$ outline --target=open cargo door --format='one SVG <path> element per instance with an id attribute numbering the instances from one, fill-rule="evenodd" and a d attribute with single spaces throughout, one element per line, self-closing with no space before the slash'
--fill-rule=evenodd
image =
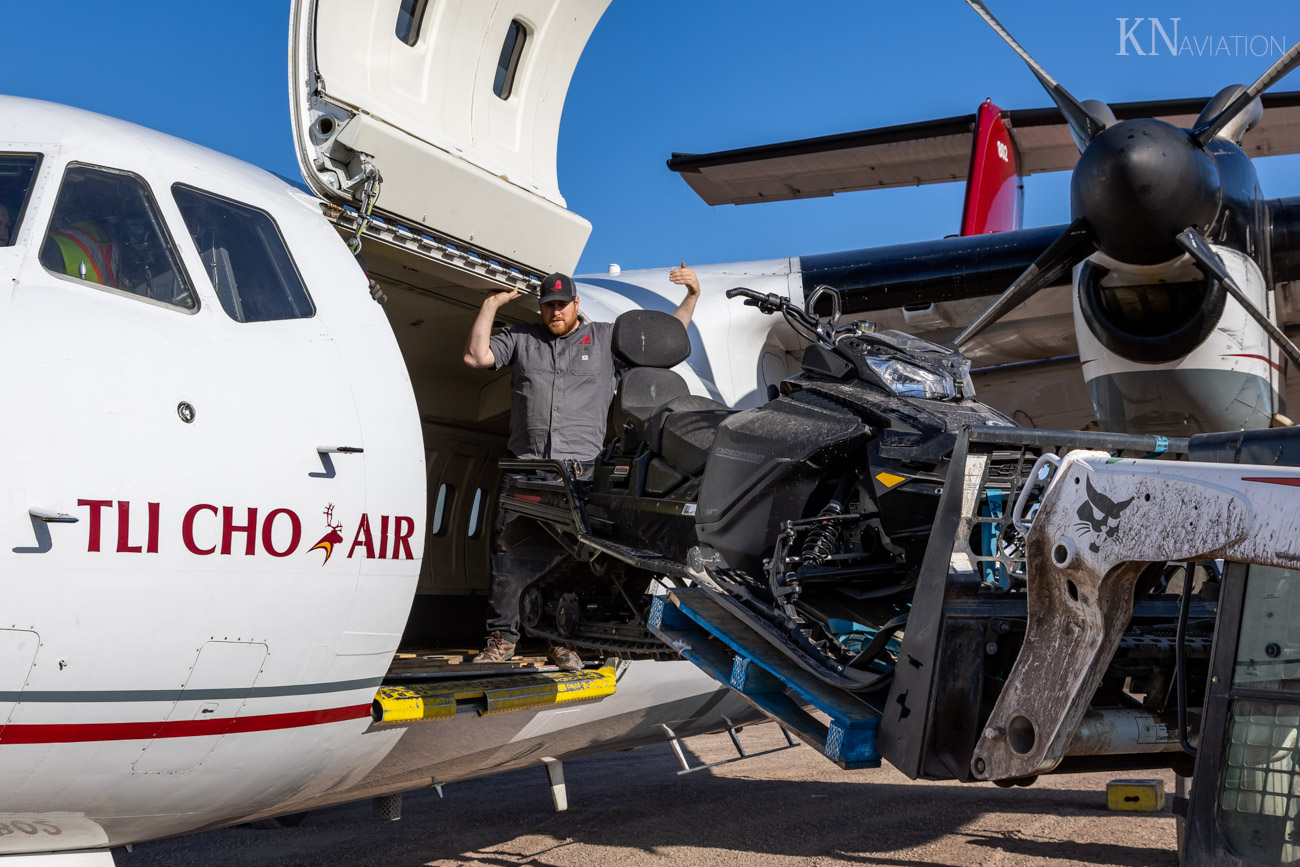
<path id="1" fill-rule="evenodd" d="M 537 278 L 553 271 L 573 271 L 590 232 L 590 223 L 567 209 L 557 183 L 556 150 L 563 103 L 577 60 L 609 0 L 293 0 L 290 67 L 293 127 L 302 174 L 342 236 L 361 240 L 364 266 L 388 296 L 383 308 L 402 352 L 421 417 L 426 457 L 430 523 L 425 551 L 449 554 L 428 559 L 422 572 L 412 624 L 431 631 L 482 622 L 489 522 L 496 488 L 496 457 L 505 451 L 510 407 L 510 370 L 471 370 L 463 364 L 463 342 L 487 291 L 518 288 L 525 294 L 498 311 L 497 325 L 537 320 Z M 376 174 L 383 176 L 371 220 L 363 220 Z"/>
<path id="2" fill-rule="evenodd" d="M 494 283 L 515 282 L 512 271 L 537 274 L 574 269 L 590 232 L 590 223 L 567 209 L 557 182 L 556 148 L 563 103 L 576 62 L 609 0 L 294 0 L 291 54 L 293 126 L 300 166 L 307 184 L 326 201 L 343 207 L 332 215 L 343 230 L 353 229 L 372 166 L 384 180 L 376 208 L 378 238 Z"/>

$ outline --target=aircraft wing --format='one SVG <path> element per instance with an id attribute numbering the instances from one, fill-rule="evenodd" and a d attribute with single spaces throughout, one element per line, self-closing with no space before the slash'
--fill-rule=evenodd
<path id="1" fill-rule="evenodd" d="M 800 256 L 800 268 L 806 289 L 824 284 L 839 290 L 844 312 L 853 314 L 989 297 L 1002 293 L 1061 233 L 1065 226 L 1048 226 L 984 235 L 949 238 L 848 251 Z"/>
<path id="2" fill-rule="evenodd" d="M 674 153 L 668 164 L 709 204 L 741 204 L 818 197 L 859 190 L 966 180 L 969 170 L 975 114 L 703 154 Z M 1007 110 L 1002 113 L 1019 156 L 1021 175 L 1072 169 L 1079 154 L 1058 108 Z M 1250 157 L 1300 153 L 1300 91 L 1263 94 L 1264 119 L 1244 137 L 1243 147 Z M 1152 116 L 1187 129 L 1208 101 L 1208 97 L 1111 104 L 1118 120 Z"/>

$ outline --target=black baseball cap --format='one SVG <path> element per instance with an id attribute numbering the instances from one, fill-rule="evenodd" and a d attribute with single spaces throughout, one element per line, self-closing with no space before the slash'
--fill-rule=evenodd
<path id="1" fill-rule="evenodd" d="M 572 302 L 576 297 L 575 286 L 571 277 L 561 273 L 552 273 L 542 279 L 539 289 L 539 304 L 544 304 L 550 302 Z"/>

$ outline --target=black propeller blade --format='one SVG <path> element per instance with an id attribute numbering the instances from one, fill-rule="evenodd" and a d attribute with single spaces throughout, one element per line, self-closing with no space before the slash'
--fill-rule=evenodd
<path id="1" fill-rule="evenodd" d="M 954 344 L 959 348 L 1011 310 L 1044 288 L 1058 284 L 1063 276 L 1095 250 L 1094 241 L 1085 221 L 1081 218 L 1075 220 L 1013 283 L 1004 293 L 957 337 Z"/>
<path id="2" fill-rule="evenodd" d="M 1104 113 L 1096 110 L 1097 104 L 1091 100 L 1093 110 L 1076 99 L 1057 82 L 1009 33 L 981 0 L 965 0 L 1026 63 L 1065 117 L 1077 146 L 1081 152 L 1090 141 L 1115 119 L 1108 109 Z"/>
<path id="3" fill-rule="evenodd" d="M 1232 121 L 1238 114 L 1258 96 L 1291 71 L 1300 63 L 1300 41 L 1298 41 L 1251 85 L 1242 92 L 1214 117 L 1192 130 L 1192 136 L 1203 149 L 1222 128 Z"/>
<path id="4" fill-rule="evenodd" d="M 1300 350 L 1242 290 L 1228 271 L 1222 260 L 1212 248 L 1206 238 L 1193 226 L 1176 235 L 1178 244 L 1191 255 L 1207 278 L 1218 280 L 1228 292 L 1265 331 L 1294 364 L 1300 367 Z"/>

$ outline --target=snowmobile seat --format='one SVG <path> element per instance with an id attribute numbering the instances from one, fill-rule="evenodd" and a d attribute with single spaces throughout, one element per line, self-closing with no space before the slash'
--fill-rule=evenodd
<path id="1" fill-rule="evenodd" d="M 687 395 L 670 401 L 655 414 L 648 427 L 648 436 L 651 449 L 659 453 L 672 466 L 690 476 L 698 476 L 702 474 L 717 433 L 718 426 L 735 412 L 720 403 L 693 395 Z"/>
<path id="2" fill-rule="evenodd" d="M 627 367 L 611 408 L 609 430 L 620 438 L 620 452 L 630 455 L 642 442 L 659 454 L 667 447 L 675 456 L 663 455 L 669 463 L 693 475 L 700 473 L 717 425 L 728 412 L 723 404 L 691 394 L 684 380 L 669 368 L 686 360 L 691 350 L 686 330 L 675 317 L 658 311 L 636 310 L 622 314 L 616 319 L 612 335 L 612 349 L 617 359 Z M 685 418 L 702 412 L 718 421 Z M 683 416 L 669 422 L 671 415 Z M 670 431 L 665 447 L 665 431 Z"/>
<path id="3" fill-rule="evenodd" d="M 608 430 L 619 438 L 623 453 L 634 453 L 638 444 L 645 441 L 646 427 L 657 408 L 674 398 L 690 395 L 685 381 L 676 373 L 668 369 L 685 360 L 690 355 L 690 344 L 685 330 L 673 316 L 656 311 L 635 310 L 622 314 L 616 319 L 611 338 L 612 350 L 617 358 L 626 368 L 611 407 Z"/>
<path id="4" fill-rule="evenodd" d="M 652 368 L 633 368 L 624 372 L 613 406 L 620 422 L 634 421 L 638 439 L 642 439 L 648 422 L 660 407 L 672 400 L 691 396 L 683 379 L 675 371 Z M 616 426 L 610 426 L 612 430 L 623 431 L 626 425 L 621 423 Z"/>

